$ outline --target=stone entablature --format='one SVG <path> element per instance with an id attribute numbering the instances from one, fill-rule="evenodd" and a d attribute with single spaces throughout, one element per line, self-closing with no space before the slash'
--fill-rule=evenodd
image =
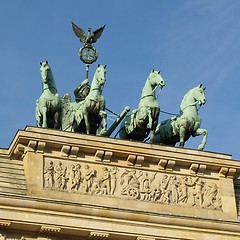
<path id="1" fill-rule="evenodd" d="M 114 202 L 113 206 L 120 206 L 117 199 L 134 200 L 161 205 L 169 205 L 168 213 L 173 206 L 188 207 L 184 214 L 196 216 L 196 212 L 190 208 L 202 208 L 230 214 L 236 213 L 236 208 L 232 208 L 229 212 L 229 207 L 224 206 L 225 199 L 230 195 L 234 196 L 233 188 L 231 179 L 240 172 L 238 162 L 232 160 L 229 155 L 154 145 L 122 140 L 85 135 L 32 127 L 27 127 L 26 131 L 19 131 L 9 150 L 9 155 L 15 158 L 22 159 L 24 163 L 26 176 L 28 194 L 34 196 L 49 196 L 54 198 L 60 194 L 62 199 L 71 199 L 72 195 L 82 195 L 81 198 L 94 197 L 93 202 L 98 202 L 99 197 L 109 197 L 114 198 L 109 202 Z M 224 196 L 223 190 L 229 192 Z M 225 184 L 230 185 L 226 190 Z M 181 214 L 182 208 L 178 208 Z"/>
<path id="2" fill-rule="evenodd" d="M 202 238 L 208 231 L 207 236 L 221 236 L 220 232 L 231 239 L 240 236 L 240 227 L 237 212 L 233 181 L 240 173 L 240 165 L 238 161 L 232 160 L 230 155 L 155 145 L 123 140 L 92 136 L 33 127 L 27 127 L 25 131 L 18 131 L 9 149 L 5 150 L 0 149 L 0 155 L 15 161 L 23 163 L 26 183 L 26 196 L 19 196 L 16 191 L 12 196 L 0 194 L 0 205 L 4 206 L 0 211 L 1 215 L 0 219 L 8 229 L 19 229 L 31 226 L 32 231 L 40 234 L 56 234 L 60 237 L 70 233 L 77 237 L 102 238 L 117 239 L 120 235 L 128 239 L 176 239 L 195 239 L 193 233 L 197 231 Z"/>

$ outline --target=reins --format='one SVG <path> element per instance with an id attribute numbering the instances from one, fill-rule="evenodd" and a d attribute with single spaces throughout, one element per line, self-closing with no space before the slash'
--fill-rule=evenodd
<path id="1" fill-rule="evenodd" d="M 153 96 L 152 95 L 155 91 L 159 85 L 156 85 L 152 91 L 150 93 L 145 95 L 141 97 L 141 100 L 149 96 Z M 161 88 L 160 86 L 159 93 L 158 92 L 157 97 L 154 97 L 157 99 L 159 96 L 161 92 Z"/>
<path id="2" fill-rule="evenodd" d="M 186 106 L 182 109 L 180 110 L 182 111 L 189 107 L 194 106 L 199 102 L 197 101 L 195 101 L 195 102 L 191 104 Z M 200 107 L 197 108 L 197 112 L 198 111 L 202 104 L 198 106 Z"/>

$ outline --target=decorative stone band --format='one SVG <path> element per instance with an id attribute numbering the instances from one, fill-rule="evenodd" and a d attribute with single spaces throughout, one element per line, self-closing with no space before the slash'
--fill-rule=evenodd
<path id="1" fill-rule="evenodd" d="M 92 239 L 101 239 L 108 238 L 109 237 L 109 233 L 96 231 L 91 231 L 93 232 L 90 232 L 88 237 Z"/>
<path id="2" fill-rule="evenodd" d="M 10 227 L 11 226 L 11 222 L 10 221 L 0 220 L 0 229 L 4 229 Z"/>
<path id="3" fill-rule="evenodd" d="M 48 159 L 44 159 L 43 184 L 43 189 L 49 189 L 53 191 L 62 191 L 72 193 L 107 196 L 132 200 L 153 202 L 161 204 L 178 205 L 182 206 L 221 210 L 222 208 L 221 199 L 218 182 L 217 180 L 203 178 L 198 176 L 182 175 L 178 175 L 171 173 L 164 173 L 112 166 L 106 166 L 87 163 L 77 163 L 73 161 L 62 161 L 54 159 Z M 101 154 L 99 151 L 99 158 Z"/>
<path id="4" fill-rule="evenodd" d="M 136 240 L 157 240 L 155 238 L 141 237 L 137 237 Z"/>
<path id="5" fill-rule="evenodd" d="M 0 240 L 26 240 L 26 238 L 22 236 L 23 237 L 15 238 L 10 237 L 10 238 L 4 235 L 3 236 L 0 232 Z M 40 240 L 39 237 L 38 239 Z"/>
<path id="6" fill-rule="evenodd" d="M 47 234 L 54 235 L 60 232 L 61 230 L 61 228 L 52 226 L 41 226 L 41 228 L 39 232 L 42 234 Z"/>

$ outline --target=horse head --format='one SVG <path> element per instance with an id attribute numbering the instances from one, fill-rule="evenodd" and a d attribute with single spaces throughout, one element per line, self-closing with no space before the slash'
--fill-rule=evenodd
<path id="1" fill-rule="evenodd" d="M 195 90 L 193 94 L 193 95 L 195 99 L 198 103 L 200 105 L 204 105 L 206 103 L 206 99 L 204 91 L 205 91 L 206 87 L 203 87 L 201 83 L 200 85 L 193 89 Z"/>
<path id="2" fill-rule="evenodd" d="M 43 85 L 43 90 L 44 90 L 48 89 L 51 93 L 56 94 L 57 92 L 56 84 L 55 83 L 51 69 L 48 63 L 48 61 L 44 61 L 46 62 L 40 62 L 41 68 L 40 66 L 40 71 L 42 79 Z"/>
<path id="3" fill-rule="evenodd" d="M 46 84 L 48 80 L 50 76 L 49 77 L 50 71 L 51 70 L 49 65 L 48 62 L 49 61 L 44 61 L 46 62 L 40 62 L 41 68 L 40 66 L 40 71 L 42 79 Z"/>
<path id="4" fill-rule="evenodd" d="M 99 64 L 96 70 L 95 75 L 96 76 L 94 76 L 99 85 L 102 86 L 105 84 L 106 78 L 106 65 L 104 66 Z"/>
<path id="5" fill-rule="evenodd" d="M 196 104 L 203 105 L 206 103 L 206 99 L 205 94 L 204 92 L 206 88 L 202 86 L 202 84 L 188 91 L 185 95 L 181 103 L 180 107 L 181 111 L 185 110 L 187 107 L 194 106 L 196 107 Z"/>
<path id="6" fill-rule="evenodd" d="M 158 87 L 163 88 L 165 85 L 165 81 L 162 76 L 161 77 L 160 71 L 152 70 L 148 78 L 149 83 L 154 87 L 160 86 Z"/>

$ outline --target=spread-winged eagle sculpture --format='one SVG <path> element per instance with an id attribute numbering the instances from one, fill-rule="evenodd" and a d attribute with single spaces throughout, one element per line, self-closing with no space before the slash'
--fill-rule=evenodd
<path id="1" fill-rule="evenodd" d="M 88 35 L 85 35 L 85 33 L 83 29 L 79 27 L 75 24 L 72 21 L 72 27 L 75 34 L 80 40 L 82 42 L 86 44 L 91 44 L 97 42 L 97 41 L 100 37 L 101 36 L 103 31 L 105 27 L 105 25 L 102 27 L 94 31 L 93 30 L 93 34 L 91 34 L 91 29 L 89 26 L 88 31 Z"/>

